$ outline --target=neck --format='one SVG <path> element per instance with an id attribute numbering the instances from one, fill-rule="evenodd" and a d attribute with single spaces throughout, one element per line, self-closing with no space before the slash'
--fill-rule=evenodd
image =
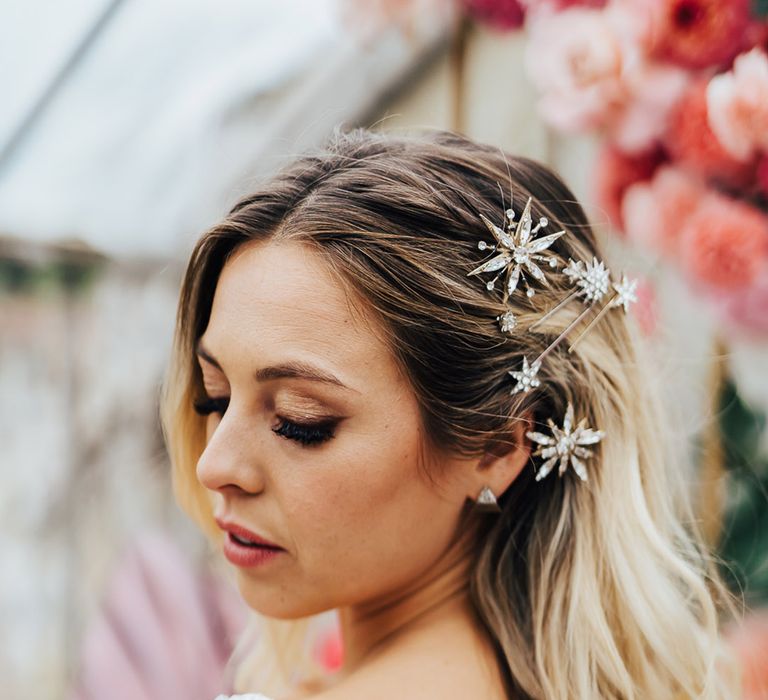
<path id="1" fill-rule="evenodd" d="M 346 676 L 400 644 L 444 623 L 465 622 L 473 625 L 474 617 L 468 595 L 470 548 L 475 541 L 469 531 L 466 536 L 457 541 L 433 564 L 407 585 L 374 600 L 338 609 L 344 652 L 344 665 L 339 674 Z"/>

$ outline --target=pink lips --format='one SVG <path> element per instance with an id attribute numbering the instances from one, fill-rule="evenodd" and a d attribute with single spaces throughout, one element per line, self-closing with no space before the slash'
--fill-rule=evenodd
<path id="1" fill-rule="evenodd" d="M 232 563 L 238 566 L 253 567 L 263 564 L 273 559 L 279 554 L 285 550 L 272 542 L 236 524 L 216 518 L 215 519 L 220 528 L 228 533 L 223 545 L 223 551 L 226 558 Z M 240 542 L 233 536 L 257 543 L 252 545 L 244 544 Z"/>

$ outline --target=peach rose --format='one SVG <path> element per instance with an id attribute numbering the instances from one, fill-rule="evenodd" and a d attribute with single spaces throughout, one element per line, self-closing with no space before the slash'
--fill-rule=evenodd
<path id="1" fill-rule="evenodd" d="M 575 131 L 604 126 L 610 122 L 626 98 L 626 88 L 623 78 L 625 72 L 635 59 L 631 43 L 624 41 L 610 13 L 590 8 L 572 7 L 559 12 L 545 12 L 529 15 L 530 34 L 525 56 L 528 75 L 540 94 L 539 111 L 543 118 L 555 128 L 566 131 Z"/>
<path id="2" fill-rule="evenodd" d="M 689 73 L 683 69 L 667 64 L 645 63 L 638 66 L 625 77 L 628 96 L 625 108 L 617 116 L 609 131 L 610 138 L 625 152 L 635 153 L 650 149 L 663 137 L 668 128 L 670 116 L 686 90 L 689 82 Z"/>
<path id="3" fill-rule="evenodd" d="M 711 79 L 707 88 L 707 106 L 709 125 L 719 141 L 732 156 L 743 161 L 749 160 L 756 150 L 768 150 L 768 57 L 759 47 L 737 57 L 731 71 L 716 76 Z"/>

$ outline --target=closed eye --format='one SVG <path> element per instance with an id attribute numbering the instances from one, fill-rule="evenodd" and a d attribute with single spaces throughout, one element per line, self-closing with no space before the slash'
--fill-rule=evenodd
<path id="1" fill-rule="evenodd" d="M 308 447 L 317 445 L 333 438 L 337 420 L 324 420 L 319 422 L 305 423 L 296 422 L 280 417 L 280 422 L 278 426 L 271 429 L 274 433 L 282 437 L 299 443 L 303 446 Z M 203 417 L 215 413 L 222 418 L 229 404 L 229 397 L 205 397 L 194 402 L 194 410 Z"/>
<path id="2" fill-rule="evenodd" d="M 319 444 L 333 438 L 336 421 L 330 421 L 326 420 L 322 422 L 308 423 L 298 423 L 281 417 L 279 427 L 273 428 L 273 432 L 284 437 L 298 442 L 307 447 Z"/>
<path id="3" fill-rule="evenodd" d="M 196 412 L 202 416 L 206 416 L 215 413 L 223 416 L 229 404 L 229 397 L 221 397 L 215 398 L 209 397 L 205 397 L 202 399 L 196 400 L 193 405 Z"/>

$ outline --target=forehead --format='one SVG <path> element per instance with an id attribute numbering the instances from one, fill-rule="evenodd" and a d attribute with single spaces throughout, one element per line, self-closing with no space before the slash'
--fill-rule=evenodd
<path id="1" fill-rule="evenodd" d="M 290 358 L 312 361 L 330 369 L 347 385 L 355 384 L 354 375 L 394 369 L 394 359 L 382 339 L 371 316 L 350 298 L 347 290 L 319 252 L 297 242 L 265 243 L 259 242 L 242 245 L 225 264 L 217 283 L 208 326 L 203 336 L 204 344 L 222 363 L 237 362 L 242 355 L 257 356 L 261 365 Z"/>

